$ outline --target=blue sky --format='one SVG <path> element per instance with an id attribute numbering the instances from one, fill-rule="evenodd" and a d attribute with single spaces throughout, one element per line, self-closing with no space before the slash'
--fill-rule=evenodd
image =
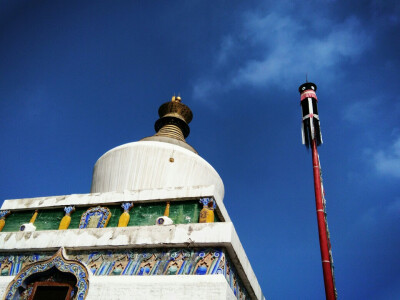
<path id="1" fill-rule="evenodd" d="M 6 199 L 90 192 L 92 166 L 102 154 L 113 147 L 152 135 L 159 105 L 178 92 L 195 113 L 188 141 L 219 173 L 224 181 L 226 192 L 224 201 L 265 295 L 270 299 L 322 299 L 324 295 L 317 229 L 310 153 L 301 144 L 299 95 L 297 89 L 305 80 L 305 74 L 318 85 L 319 110 L 324 144 L 319 148 L 326 193 L 328 218 L 334 257 L 337 289 L 341 299 L 397 299 L 400 294 L 400 263 L 398 256 L 400 245 L 400 40 L 400 4 L 394 1 L 73 1 L 8 1 L 0 5 L 0 164 L 0 200 Z"/>

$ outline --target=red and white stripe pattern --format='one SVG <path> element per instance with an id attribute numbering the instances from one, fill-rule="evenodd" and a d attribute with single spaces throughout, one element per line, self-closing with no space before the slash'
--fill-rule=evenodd
<path id="1" fill-rule="evenodd" d="M 305 100 L 304 99 L 313 97 L 314 98 L 318 101 L 318 99 L 316 95 L 316 92 L 314 90 L 310 89 L 306 90 L 301 93 L 301 101 Z"/>

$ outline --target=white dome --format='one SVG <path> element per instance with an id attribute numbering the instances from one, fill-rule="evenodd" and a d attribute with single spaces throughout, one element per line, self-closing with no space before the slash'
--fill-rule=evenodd
<path id="1" fill-rule="evenodd" d="M 140 141 L 122 145 L 112 149 L 99 158 L 94 167 L 91 191 L 92 193 L 131 190 L 171 188 L 202 186 L 214 185 L 216 194 L 222 201 L 224 195 L 224 186 L 222 180 L 216 171 L 210 164 L 197 154 L 180 146 L 168 143 L 155 141 Z"/>

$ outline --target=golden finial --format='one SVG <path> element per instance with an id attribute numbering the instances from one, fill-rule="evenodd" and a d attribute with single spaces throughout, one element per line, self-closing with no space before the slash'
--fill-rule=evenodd
<path id="1" fill-rule="evenodd" d="M 173 102 L 181 102 L 181 97 L 180 96 L 176 96 L 174 95 L 171 100 Z"/>
<path id="2" fill-rule="evenodd" d="M 192 120 L 193 114 L 189 107 L 181 102 L 182 100 L 180 94 L 173 94 L 170 101 L 162 104 L 158 110 L 159 119 L 155 123 L 154 127 L 156 134 L 152 137 L 148 137 L 141 140 L 149 140 L 161 141 L 180 145 L 185 148 L 197 153 L 190 145 L 186 144 L 185 138 L 189 135 L 190 131 L 189 124 Z M 174 139 L 184 143 L 179 143 L 172 141 L 167 141 L 170 139 Z M 174 163 L 174 158 L 170 157 L 169 161 Z"/>

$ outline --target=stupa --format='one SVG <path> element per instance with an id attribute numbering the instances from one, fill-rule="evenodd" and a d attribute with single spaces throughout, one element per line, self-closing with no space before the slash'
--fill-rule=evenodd
<path id="1" fill-rule="evenodd" d="M 180 97 L 173 97 L 171 101 L 162 104 L 159 109 L 159 118 L 155 124 L 156 134 L 112 149 L 100 157 L 94 167 L 91 190 L 89 194 L 76 194 L 35 198 L 4 200 L 0 213 L 0 293 L 4 299 L 171 299 L 264 299 L 261 289 L 223 203 L 224 185 L 216 170 L 185 141 L 190 132 L 189 124 L 194 116 L 189 107 L 182 103 Z"/>

